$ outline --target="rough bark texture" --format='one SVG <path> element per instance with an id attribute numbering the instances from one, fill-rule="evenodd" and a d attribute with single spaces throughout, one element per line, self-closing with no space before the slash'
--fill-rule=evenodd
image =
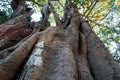
<path id="1" fill-rule="evenodd" d="M 91 68 L 92 72 L 93 75 L 96 80 L 119 80 L 120 78 L 120 74 L 116 74 L 116 73 L 120 73 L 120 69 L 119 71 L 120 67 L 119 64 L 114 61 L 111 55 L 110 55 L 102 42 L 95 34 L 91 29 L 88 23 L 84 23 L 83 21 L 82 26 L 82 28 L 80 28 L 84 31 L 82 31 L 84 35 L 85 35 L 87 39 L 88 51 L 88 58 L 89 64 Z"/>
<path id="2" fill-rule="evenodd" d="M 86 37 L 80 32 L 79 36 L 80 40 L 79 49 L 80 47 L 79 51 L 79 55 L 74 57 L 76 57 L 76 62 L 78 70 L 78 80 L 94 80 L 94 79 L 90 71 L 90 67 L 88 63 L 87 56 L 87 48 Z"/>
<path id="3" fill-rule="evenodd" d="M 14 79 L 15 75 L 16 77 L 17 72 L 21 66 L 21 65 L 25 59 L 28 55 L 30 51 L 35 43 L 37 39 L 36 40 L 35 35 L 32 36 L 32 37 L 25 42 L 18 48 L 8 56 L 6 58 L 2 59 L 1 58 L 0 65 L 0 79 L 3 80 L 10 80 Z"/>
<path id="4" fill-rule="evenodd" d="M 16 27 L 19 25 L 4 25 L 0 26 L 0 50 L 2 50 L 11 46 L 12 46 L 22 39 L 27 36 L 31 33 L 31 29 L 30 28 L 28 24 L 28 26 L 26 25 L 20 24 L 21 27 Z"/>
<path id="5" fill-rule="evenodd" d="M 64 17 L 63 20 L 60 19 L 58 14 L 55 11 L 54 7 L 50 1 L 48 3 L 50 7 L 51 12 L 53 12 L 54 16 L 57 26 L 53 27 L 48 25 L 48 20 L 50 13 L 48 7 L 44 8 L 44 12 L 43 12 L 45 15 L 42 21 L 38 22 L 32 22 L 26 23 L 28 22 L 27 18 L 32 14 L 30 13 L 26 13 L 19 16 L 0 26 L 0 80 L 120 80 L 120 65 L 114 61 L 113 57 L 111 56 L 107 50 L 102 42 L 92 30 L 89 24 L 90 23 L 84 22 L 84 21 L 82 17 L 75 7 L 72 6 L 72 3 L 66 1 Z M 8 51 L 10 55 L 5 55 L 6 51 Z M 22 22 L 23 19 L 25 19 L 25 22 Z M 11 45 L 16 44 L 15 47 Z M 12 42 L 10 41 L 15 40 Z M 15 43 L 18 42 L 17 44 Z"/>
<path id="6" fill-rule="evenodd" d="M 11 18 L 14 18 L 20 15 L 25 13 L 26 11 L 27 6 L 25 4 L 26 0 L 12 0 L 11 2 L 11 6 L 13 10 L 13 12 Z"/>

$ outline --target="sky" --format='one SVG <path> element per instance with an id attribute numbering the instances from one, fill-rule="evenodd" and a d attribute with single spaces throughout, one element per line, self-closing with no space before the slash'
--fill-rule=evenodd
<path id="1" fill-rule="evenodd" d="M 40 21 L 40 19 L 42 15 L 41 16 L 40 12 L 36 12 L 38 13 L 34 13 L 30 16 L 32 17 L 32 21 L 36 22 Z"/>

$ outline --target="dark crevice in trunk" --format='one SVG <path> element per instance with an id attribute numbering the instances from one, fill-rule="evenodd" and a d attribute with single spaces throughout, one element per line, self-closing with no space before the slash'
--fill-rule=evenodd
<path id="1" fill-rule="evenodd" d="M 90 71 L 89 71 L 92 77 L 93 77 L 93 80 L 96 80 L 94 79 L 94 76 L 92 71 L 92 69 L 89 63 L 88 54 L 90 53 L 88 52 L 88 46 L 87 46 L 87 50 L 86 50 L 87 54 L 86 54 L 86 59 L 88 63 L 87 63 L 88 64 L 88 67 Z M 83 34 L 82 23 L 84 22 L 82 20 L 80 21 L 80 25 L 79 25 L 80 27 L 79 27 L 79 36 L 81 32 L 82 35 L 86 36 Z M 80 42 L 79 45 L 81 45 L 81 38 L 79 38 L 79 41 Z M 85 39 L 85 41 L 87 43 L 87 40 Z M 80 46 L 79 47 L 80 48 Z M 86 37 L 85 38 L 86 38 Z M 87 45 L 87 44 L 86 44 Z M 81 47 L 82 47 L 82 46 Z M 80 52 L 79 52 L 80 53 Z"/>
<path id="2" fill-rule="evenodd" d="M 109 62 L 106 57 L 107 57 L 107 50 L 106 52 L 105 47 L 101 40 L 98 38 L 94 32 L 91 31 L 93 30 L 91 30 L 89 25 L 87 24 L 89 23 L 83 23 L 83 28 L 85 29 L 84 32 L 84 33 L 87 38 L 88 52 L 89 53 L 88 56 L 89 62 L 92 69 L 91 69 L 93 73 L 95 79 L 99 80 L 103 79 L 101 80 L 105 80 L 107 79 L 112 80 L 113 78 L 114 72 L 112 68 L 109 63 Z M 94 49 L 91 49 L 92 48 Z"/>
<path id="3" fill-rule="evenodd" d="M 87 56 L 88 66 L 91 74 L 94 80 L 96 80 L 93 72 L 91 71 L 93 71 L 91 65 L 90 67 L 90 62 L 88 56 L 89 52 L 88 51 L 88 46 L 87 48 Z"/>

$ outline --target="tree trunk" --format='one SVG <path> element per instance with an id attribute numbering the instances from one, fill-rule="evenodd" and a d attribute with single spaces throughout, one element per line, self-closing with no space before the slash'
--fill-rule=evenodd
<path id="1" fill-rule="evenodd" d="M 48 3 L 54 16 L 56 24 L 56 26 L 49 26 L 48 28 L 48 20 L 50 13 L 48 13 L 48 7 L 45 13 L 45 18 L 41 21 L 33 24 L 32 22 L 28 22 L 27 19 L 27 15 L 23 17 L 20 16 L 27 14 L 22 14 L 19 16 L 11 20 L 11 22 L 8 22 L 0 26 L 0 76 L 0 80 L 53 80 L 120 80 L 120 65 L 114 61 L 114 60 L 110 53 L 108 52 L 103 43 L 92 30 L 88 22 L 85 22 L 80 14 L 72 5 L 72 3 L 68 3 L 66 2 L 64 17 L 64 21 L 60 20 L 59 16 L 55 11 L 55 10 L 51 2 Z M 24 19 L 27 21 L 23 22 L 19 21 L 19 17 L 20 19 Z M 14 22 L 17 20 L 18 18 L 18 22 Z M 11 40 L 15 40 L 12 43 Z M 22 35 L 21 33 L 20 35 L 21 31 L 22 29 Z M 12 45 L 17 44 L 14 46 Z"/>
<path id="2" fill-rule="evenodd" d="M 28 24 L 18 24 L 21 26 L 17 27 L 19 25 L 1 25 L 0 28 L 0 50 L 2 50 L 9 47 L 15 45 L 13 44 L 17 44 L 15 43 L 19 41 L 22 39 L 27 36 L 31 33 L 31 30 L 29 26 L 31 25 Z"/>

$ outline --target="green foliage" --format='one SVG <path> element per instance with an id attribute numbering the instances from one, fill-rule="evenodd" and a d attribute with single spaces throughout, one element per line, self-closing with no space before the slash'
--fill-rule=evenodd
<path id="1" fill-rule="evenodd" d="M 4 22 L 8 21 L 9 18 L 12 12 L 12 10 L 10 6 L 10 1 L 12 0 L 1 0 L 0 3 L 0 24 L 4 23 Z"/>
<path id="2" fill-rule="evenodd" d="M 77 7 L 78 7 L 80 12 L 86 20 L 88 20 L 91 25 L 93 29 L 100 38 L 104 43 L 109 50 L 117 61 L 120 62 L 120 19 L 117 17 L 120 17 L 120 0 L 100 0 L 96 2 L 96 0 L 72 0 Z"/>
<path id="3" fill-rule="evenodd" d="M 93 29 L 100 38 L 105 44 L 108 48 L 109 50 L 117 61 L 120 62 L 120 47 L 119 49 L 120 45 L 120 24 L 119 26 L 120 22 L 120 19 L 117 17 L 120 17 L 120 12 L 119 14 L 120 9 L 120 5 L 117 4 L 118 0 L 114 1 L 116 0 L 111 0 L 111 2 L 107 2 L 110 4 L 106 5 L 109 7 L 104 7 L 103 5 L 103 9 L 100 10 L 99 13 L 97 11 L 97 15 L 99 15 L 103 13 L 107 15 L 102 15 L 102 18 L 98 19 L 93 19 L 96 20 L 96 23 L 91 23 L 91 24 L 93 27 Z M 97 23 L 101 24 L 99 25 L 95 24 Z M 101 6 L 100 8 L 102 8 Z"/>
<path id="4" fill-rule="evenodd" d="M 0 11 L 0 24 L 1 24 L 7 21 L 8 19 L 6 15 L 6 12 L 4 11 Z"/>

